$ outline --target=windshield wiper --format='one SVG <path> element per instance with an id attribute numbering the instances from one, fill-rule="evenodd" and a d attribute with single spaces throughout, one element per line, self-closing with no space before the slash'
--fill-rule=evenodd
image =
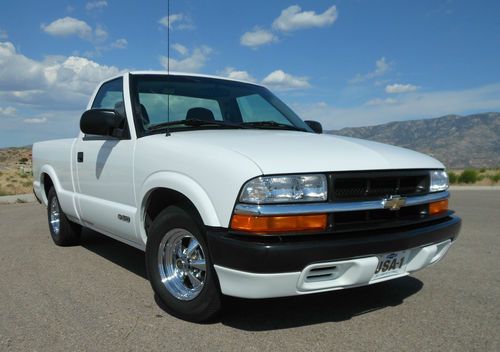
<path id="1" fill-rule="evenodd" d="M 243 125 L 245 126 L 257 128 L 263 128 L 282 129 L 293 130 L 307 132 L 307 130 L 306 129 L 291 125 L 280 123 L 273 121 L 269 120 L 269 121 L 244 122 Z"/>
<path id="2" fill-rule="evenodd" d="M 201 126 L 219 126 L 229 128 L 246 128 L 242 124 L 223 121 L 213 120 L 191 119 L 185 119 L 183 120 L 179 120 L 160 123 L 152 126 L 147 130 L 148 133 L 156 131 L 168 129 L 168 127 L 177 125 L 196 126 L 196 127 Z"/>

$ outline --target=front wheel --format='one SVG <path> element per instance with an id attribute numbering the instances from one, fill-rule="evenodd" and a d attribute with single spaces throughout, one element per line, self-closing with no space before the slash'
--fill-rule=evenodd
<path id="1" fill-rule="evenodd" d="M 175 206 L 170 206 L 163 210 L 155 219 L 150 227 L 146 249 L 146 266 L 150 282 L 154 291 L 164 304 L 168 312 L 182 319 L 197 322 L 209 320 L 217 314 L 221 306 L 221 296 L 203 232 L 202 226 L 195 220 L 195 216 L 182 208 Z"/>

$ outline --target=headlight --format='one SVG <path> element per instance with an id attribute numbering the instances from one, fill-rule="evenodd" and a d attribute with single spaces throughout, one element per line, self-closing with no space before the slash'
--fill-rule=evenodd
<path id="1" fill-rule="evenodd" d="M 430 178 L 430 192 L 444 191 L 448 189 L 449 183 L 449 181 L 448 176 L 446 172 L 441 170 L 437 170 L 435 171 L 431 171 Z"/>
<path id="2" fill-rule="evenodd" d="M 258 177 L 247 182 L 244 186 L 239 197 L 239 201 L 245 203 L 252 203 L 256 204 L 271 203 L 302 202 L 317 202 L 327 200 L 327 180 L 325 175 L 321 174 L 315 174 L 313 175 L 297 175 L 275 176 L 266 176 Z"/>

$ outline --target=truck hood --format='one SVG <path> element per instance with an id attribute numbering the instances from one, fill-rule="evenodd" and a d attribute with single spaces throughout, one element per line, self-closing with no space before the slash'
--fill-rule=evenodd
<path id="1" fill-rule="evenodd" d="M 193 146 L 198 145 L 201 154 L 222 149 L 227 149 L 242 155 L 250 159 L 261 169 L 263 174 L 273 174 L 338 171 L 405 169 L 439 169 L 444 168 L 443 164 L 431 157 L 411 150 L 375 142 L 360 139 L 324 134 L 318 134 L 279 130 L 203 130 L 173 133 L 168 137 L 160 137 L 176 139 L 181 144 Z"/>

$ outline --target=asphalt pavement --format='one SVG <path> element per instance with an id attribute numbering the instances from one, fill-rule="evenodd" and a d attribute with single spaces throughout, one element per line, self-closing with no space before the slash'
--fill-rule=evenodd
<path id="1" fill-rule="evenodd" d="M 82 246 L 67 248 L 56 247 L 51 241 L 47 225 L 45 208 L 35 203 L 0 205 L 0 351 L 282 351 L 374 351 L 378 350 L 475 351 L 500 351 L 500 191 L 478 190 L 452 191 L 451 205 L 464 220 L 461 234 L 445 259 L 437 265 L 407 277 L 367 287 L 307 296 L 265 300 L 228 299 L 222 317 L 209 324 L 195 324 L 182 321 L 169 315 L 156 303 L 145 273 L 144 253 L 91 231 L 84 231 Z"/>

